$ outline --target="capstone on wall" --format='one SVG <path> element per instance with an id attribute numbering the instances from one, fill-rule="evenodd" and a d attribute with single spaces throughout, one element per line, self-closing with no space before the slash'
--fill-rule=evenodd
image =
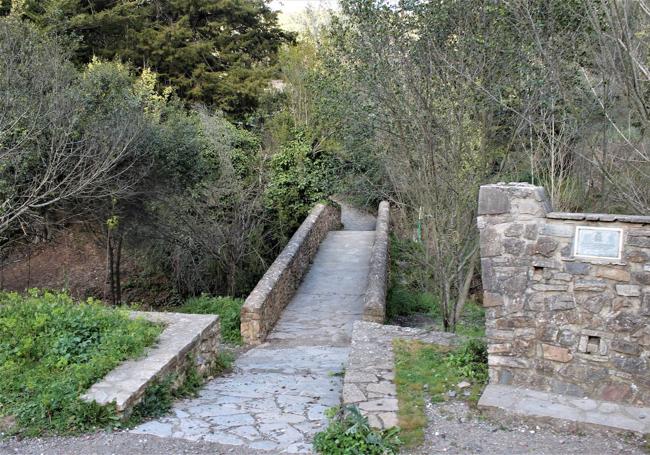
<path id="1" fill-rule="evenodd" d="M 480 191 L 478 221 L 489 359 L 490 383 L 511 385 L 575 396 L 640 405 L 650 405 L 650 217 L 553 212 L 543 187 L 517 183 L 482 186 Z M 575 244 L 578 230 L 581 234 L 578 251 Z M 620 247 L 620 256 L 613 250 Z"/>

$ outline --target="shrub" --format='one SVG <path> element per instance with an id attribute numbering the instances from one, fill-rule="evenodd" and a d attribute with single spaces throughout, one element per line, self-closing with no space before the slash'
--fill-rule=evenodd
<path id="1" fill-rule="evenodd" d="M 336 191 L 339 176 L 337 171 L 338 161 L 334 153 L 321 147 L 316 141 L 310 141 L 305 133 L 299 131 L 294 133 L 294 138 L 282 146 L 279 152 L 272 157 L 271 164 L 270 181 L 266 193 L 267 206 L 277 214 L 278 220 L 286 232 L 290 232 L 297 228 L 315 203 L 325 199 Z"/>
<path id="2" fill-rule="evenodd" d="M 321 432 L 317 433 L 314 439 L 314 447 L 319 453 L 326 454 L 348 455 L 349 454 L 380 455 L 397 454 L 401 442 L 398 436 L 399 428 L 394 428 L 383 430 L 376 430 L 371 428 L 366 417 L 362 415 L 356 406 L 347 406 L 342 408 L 338 407 L 330 409 L 328 417 L 330 421 L 328 428 Z"/>
<path id="3" fill-rule="evenodd" d="M 178 311 L 183 313 L 206 314 L 216 314 L 220 316 L 221 332 L 221 336 L 224 341 L 237 344 L 241 343 L 240 320 L 240 314 L 241 308 L 244 302 L 243 299 L 239 299 L 227 297 L 214 297 L 203 295 L 188 299 L 185 304 L 180 307 Z"/>
<path id="4" fill-rule="evenodd" d="M 161 327 L 142 320 L 131 320 L 126 311 L 106 308 L 91 299 L 83 303 L 76 303 L 66 294 L 33 290 L 24 296 L 14 293 L 0 293 L 0 415 L 16 418 L 16 427 L 11 431 L 28 435 L 76 432 L 117 424 L 117 418 L 111 408 L 79 400 L 81 394 L 124 360 L 142 355 L 145 347 L 153 343 L 161 331 Z"/>

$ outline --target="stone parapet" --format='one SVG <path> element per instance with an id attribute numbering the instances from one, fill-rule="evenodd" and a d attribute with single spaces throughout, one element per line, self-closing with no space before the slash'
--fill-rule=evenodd
<path id="1" fill-rule="evenodd" d="M 255 345 L 263 342 L 276 323 L 282 312 L 293 296 L 316 253 L 321 242 L 330 230 L 338 229 L 341 224 L 341 212 L 338 206 L 321 204 L 317 204 L 310 213 L 247 298 L 241 310 L 241 334 L 246 343 Z"/>
<path id="2" fill-rule="evenodd" d="M 176 381 L 172 384 L 173 388 L 183 384 L 187 370 L 194 367 L 201 376 L 207 376 L 218 354 L 220 331 L 219 316 L 173 313 L 149 312 L 132 312 L 131 317 L 140 317 L 155 323 L 163 323 L 165 327 L 155 345 L 147 350 L 146 354 L 141 358 L 126 361 L 110 372 L 100 381 L 95 384 L 81 397 L 83 401 L 96 402 L 101 405 L 114 404 L 116 410 L 122 417 L 128 417 L 134 406 L 142 400 L 148 386 L 173 374 Z"/>
<path id="3" fill-rule="evenodd" d="M 480 190 L 478 225 L 480 232 L 481 263 L 489 358 L 490 384 L 524 387 L 545 392 L 644 406 L 650 405 L 650 217 L 600 214 L 572 214 L 553 212 L 543 188 L 525 184 L 484 185 Z"/>
<path id="4" fill-rule="evenodd" d="M 376 224 L 376 235 L 371 254 L 368 287 L 364 299 L 364 307 L 363 320 L 371 322 L 383 323 L 385 318 L 388 277 L 390 264 L 389 251 L 390 207 L 388 201 L 382 201 L 379 206 Z"/>

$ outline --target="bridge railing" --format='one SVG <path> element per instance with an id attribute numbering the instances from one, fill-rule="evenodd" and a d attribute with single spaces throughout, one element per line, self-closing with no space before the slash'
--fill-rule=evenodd
<path id="1" fill-rule="evenodd" d="M 290 301 L 299 286 L 304 275 L 317 252 L 320 244 L 329 231 L 340 228 L 341 224 L 341 211 L 338 205 L 317 204 L 310 213 L 247 298 L 241 310 L 241 331 L 244 341 L 249 344 L 259 344 L 263 342 L 276 323 L 285 307 Z"/>
<path id="2" fill-rule="evenodd" d="M 386 301 L 390 260 L 389 255 L 390 204 L 386 201 L 382 201 L 379 206 L 377 218 L 375 240 L 372 249 L 370 263 L 368 286 L 364 299 L 364 307 L 363 320 L 371 322 L 383 323 L 385 319 L 386 309 Z"/>

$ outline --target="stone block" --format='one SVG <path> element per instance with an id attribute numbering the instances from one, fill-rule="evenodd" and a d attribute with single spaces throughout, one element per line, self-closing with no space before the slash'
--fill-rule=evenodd
<path id="1" fill-rule="evenodd" d="M 548 237 L 539 237 L 537 242 L 531 245 L 532 249 L 531 254 L 538 254 L 546 257 L 550 257 L 556 251 L 558 246 L 558 242 L 552 238 Z"/>
<path id="2" fill-rule="evenodd" d="M 611 342 L 611 349 L 614 351 L 626 354 L 635 355 L 639 354 L 639 348 L 638 344 L 632 342 L 621 340 L 615 340 Z"/>
<path id="3" fill-rule="evenodd" d="M 650 272 L 644 272 L 637 272 L 632 274 L 632 279 L 633 277 L 634 282 L 644 285 L 650 286 Z"/>
<path id="4" fill-rule="evenodd" d="M 630 282 L 631 276 L 629 271 L 622 268 L 617 268 L 609 267 L 605 268 L 601 267 L 596 270 L 595 275 L 596 277 L 608 279 L 616 281 Z"/>
<path id="5" fill-rule="evenodd" d="M 640 286 L 636 285 L 616 285 L 616 290 L 617 294 L 621 296 L 632 297 L 638 297 L 641 295 L 641 291 Z"/>
<path id="6" fill-rule="evenodd" d="M 645 325 L 645 321 L 634 312 L 621 311 L 607 322 L 607 328 L 616 333 L 625 332 L 625 333 L 636 332 L 641 326 Z"/>
<path id="7" fill-rule="evenodd" d="M 632 357 L 614 356 L 612 359 L 612 363 L 619 369 L 625 372 L 636 375 L 644 375 L 648 374 L 648 360 L 644 358 Z"/>
<path id="8" fill-rule="evenodd" d="M 588 279 L 577 279 L 574 284 L 574 291 L 582 291 L 599 292 L 603 291 L 608 287 L 607 282 L 602 280 Z"/>
<path id="9" fill-rule="evenodd" d="M 626 261 L 636 263 L 646 263 L 649 259 L 649 255 L 641 249 L 628 249 L 625 254 Z"/>
<path id="10" fill-rule="evenodd" d="M 528 240 L 536 240 L 538 235 L 538 224 L 534 223 L 530 224 L 527 224 L 525 227 L 524 234 L 524 238 Z"/>
<path id="11" fill-rule="evenodd" d="M 524 225 L 520 223 L 513 223 L 504 231 L 504 235 L 507 237 L 521 237 L 524 231 Z"/>
<path id="12" fill-rule="evenodd" d="M 521 368 L 529 368 L 530 365 L 528 360 L 515 357 L 502 356 L 490 355 L 488 358 L 488 365 L 495 367 Z"/>
<path id="13" fill-rule="evenodd" d="M 648 292 L 643 294 L 641 301 L 641 314 L 645 316 L 650 316 L 650 292 Z"/>
<path id="14" fill-rule="evenodd" d="M 569 350 L 569 349 L 552 345 L 546 344 L 542 344 L 543 355 L 544 359 L 559 362 L 565 363 L 571 361 L 573 357 Z"/>
<path id="15" fill-rule="evenodd" d="M 500 187 L 495 185 L 485 185 L 480 188 L 479 194 L 478 211 L 478 215 L 495 215 L 509 213 L 511 207 L 510 200 L 510 196 L 507 191 Z"/>
<path id="16" fill-rule="evenodd" d="M 638 247 L 643 248 L 650 249 L 650 234 L 644 235 L 639 235 L 631 230 L 628 235 L 627 244 L 629 246 Z"/>
<path id="17" fill-rule="evenodd" d="M 560 295 L 555 297 L 552 301 L 550 305 L 550 311 L 559 311 L 572 309 L 576 307 L 574 299 L 571 295 Z"/>
<path id="18" fill-rule="evenodd" d="M 570 329 L 562 329 L 559 333 L 558 340 L 559 344 L 565 347 L 574 345 L 576 340 L 576 335 L 574 331 Z"/>
<path id="19" fill-rule="evenodd" d="M 584 299 L 580 305 L 592 313 L 597 314 L 601 311 L 603 307 L 609 299 L 606 295 L 601 294 L 597 295 L 590 296 Z"/>
<path id="20" fill-rule="evenodd" d="M 560 272 L 556 272 L 552 274 L 552 280 L 568 282 L 573 280 L 573 275 L 566 273 Z"/>
<path id="21" fill-rule="evenodd" d="M 502 306 L 504 303 L 504 298 L 501 294 L 484 291 L 483 306 L 486 307 L 493 307 Z"/>
<path id="22" fill-rule="evenodd" d="M 512 344 L 510 343 L 491 343 L 493 344 L 488 344 L 488 353 L 491 354 L 507 354 L 511 352 L 512 348 Z"/>
<path id="23" fill-rule="evenodd" d="M 581 397 L 581 398 L 587 395 L 583 388 L 575 384 L 558 380 L 553 378 L 551 381 L 551 390 L 552 392 L 570 396 Z"/>
<path id="24" fill-rule="evenodd" d="M 531 285 L 534 291 L 545 292 L 566 292 L 568 289 L 568 284 L 548 284 L 539 283 Z"/>
<path id="25" fill-rule="evenodd" d="M 591 268 L 590 264 L 579 262 L 565 262 L 564 267 L 565 271 L 573 275 L 586 275 L 590 273 Z"/>
<path id="26" fill-rule="evenodd" d="M 563 224 L 550 224 L 549 223 L 541 225 L 540 235 L 544 235 L 557 237 L 570 238 L 574 237 L 575 233 L 575 226 L 571 225 Z"/>
<path id="27" fill-rule="evenodd" d="M 600 398 L 606 401 L 613 401 L 617 402 L 622 401 L 631 396 L 632 392 L 631 388 L 628 384 L 622 383 L 617 383 L 615 384 L 610 384 L 606 386 L 601 390 L 600 394 Z"/>
<path id="28" fill-rule="evenodd" d="M 356 403 L 361 402 L 367 400 L 364 394 L 358 386 L 357 384 L 353 383 L 345 383 L 343 387 L 343 391 L 342 396 L 344 404 Z"/>
<path id="29" fill-rule="evenodd" d="M 482 258 L 497 256 L 501 255 L 503 251 L 503 244 L 501 240 L 501 236 L 496 229 L 492 228 L 486 228 L 481 231 L 480 236 L 480 252 Z"/>
<path id="30" fill-rule="evenodd" d="M 520 256 L 524 251 L 526 244 L 527 243 L 523 240 L 512 238 L 506 238 L 503 242 L 503 251 L 508 254 L 516 256 Z"/>

